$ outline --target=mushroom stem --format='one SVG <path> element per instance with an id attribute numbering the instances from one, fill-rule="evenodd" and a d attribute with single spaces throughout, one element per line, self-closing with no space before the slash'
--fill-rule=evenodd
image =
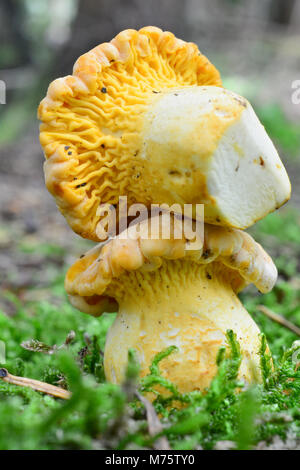
<path id="1" fill-rule="evenodd" d="M 127 362 L 127 348 L 134 348 L 137 352 L 143 376 L 149 373 L 149 367 L 155 354 L 172 345 L 176 345 L 179 351 L 162 360 L 160 367 L 164 376 L 176 383 L 180 391 L 184 393 L 194 390 L 202 390 L 208 387 L 217 370 L 216 359 L 220 347 L 226 346 L 226 331 L 231 328 L 236 332 L 243 358 L 240 369 L 239 378 L 248 384 L 260 380 L 259 355 L 259 329 L 239 300 L 231 285 L 234 276 L 221 263 L 215 262 L 204 266 L 183 258 L 183 260 L 165 260 L 157 271 L 139 273 L 135 271 L 128 272 L 110 286 L 119 303 L 119 313 L 107 336 L 104 360 L 106 378 L 113 383 L 120 383 L 124 380 Z"/>
<path id="2" fill-rule="evenodd" d="M 69 399 L 71 395 L 70 392 L 59 387 L 35 380 L 22 377 L 15 376 L 11 374 L 5 369 L 1 367 L 0 372 L 0 378 L 5 382 L 14 385 L 31 388 L 33 390 L 47 394 L 57 398 L 65 399 Z"/>

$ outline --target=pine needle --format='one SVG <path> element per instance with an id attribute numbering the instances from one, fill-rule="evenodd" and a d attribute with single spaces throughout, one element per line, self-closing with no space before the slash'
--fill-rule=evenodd
<path id="1" fill-rule="evenodd" d="M 278 314 L 271 310 L 267 307 L 263 305 L 261 305 L 257 306 L 258 310 L 264 314 L 269 318 L 287 328 L 293 332 L 300 337 L 300 327 L 297 326 L 291 322 L 281 315 Z"/>

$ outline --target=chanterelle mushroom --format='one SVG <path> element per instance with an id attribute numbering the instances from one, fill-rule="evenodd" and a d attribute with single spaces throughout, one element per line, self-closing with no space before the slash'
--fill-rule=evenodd
<path id="1" fill-rule="evenodd" d="M 99 241 L 97 226 L 104 215 L 98 211 L 100 203 L 118 205 L 119 196 L 128 196 L 128 205 L 138 202 L 148 206 L 152 203 L 165 204 L 205 203 L 205 222 L 240 228 L 247 227 L 284 203 L 290 196 L 290 185 L 286 172 L 274 147 L 250 105 L 245 99 L 222 88 L 219 73 L 194 44 L 177 39 L 173 34 L 154 27 L 146 27 L 139 31 L 127 30 L 120 33 L 109 43 L 104 43 L 79 58 L 74 67 L 73 75 L 56 80 L 50 85 L 46 98 L 40 103 L 39 116 L 42 121 L 40 139 L 46 156 L 45 173 L 47 187 L 55 197 L 59 208 L 75 231 L 85 237 Z"/>
<path id="2" fill-rule="evenodd" d="M 170 345 L 177 345 L 180 351 L 163 360 L 161 364 L 162 374 L 178 385 L 180 391 L 202 390 L 208 386 L 216 371 L 216 358 L 219 348 L 226 343 L 226 329 L 234 329 L 240 344 L 243 358 L 238 377 L 249 383 L 261 379 L 258 352 L 260 343 L 258 327 L 238 299 L 237 294 L 244 286 L 253 282 L 261 292 L 268 292 L 274 285 L 277 275 L 276 267 L 260 245 L 255 242 L 249 234 L 239 230 L 220 227 L 206 224 L 204 228 L 204 242 L 198 250 L 187 250 L 187 241 L 181 229 L 181 222 L 175 219 L 172 239 L 151 239 L 151 228 L 149 219 L 129 228 L 126 233 L 105 244 L 96 246 L 70 268 L 66 277 L 65 286 L 73 305 L 85 312 L 97 316 L 105 311 L 118 309 L 118 315 L 108 334 L 105 351 L 105 374 L 110 381 L 119 383 L 123 380 L 127 362 L 127 352 L 129 347 L 136 348 L 141 366 L 141 375 L 147 374 L 154 355 Z M 165 222 L 162 218 L 161 233 Z"/>
<path id="3" fill-rule="evenodd" d="M 163 216 L 153 216 L 134 225 L 106 243 L 95 247 L 69 269 L 64 283 L 72 304 L 79 309 L 96 316 L 104 312 L 118 311 L 117 317 L 108 335 L 105 352 L 105 369 L 108 380 L 119 383 L 124 378 L 128 350 L 131 346 L 138 351 L 142 375 L 146 374 L 154 355 L 170 345 L 177 344 L 179 351 L 164 359 L 161 364 L 162 372 L 184 392 L 207 388 L 216 371 L 216 357 L 220 346 L 225 345 L 225 330 L 232 329 L 237 335 L 243 353 L 239 376 L 249 383 L 260 379 L 259 357 L 259 329 L 240 302 L 236 294 L 246 285 L 253 282 L 262 293 L 273 288 L 277 274 L 273 262 L 260 246 L 245 232 L 241 231 L 283 204 L 290 196 L 290 182 L 278 154 L 250 105 L 245 99 L 223 88 L 218 71 L 199 51 L 196 45 L 179 40 L 171 33 L 147 26 L 139 31 L 125 30 L 108 43 L 102 44 L 78 59 L 72 75 L 53 82 L 39 108 L 39 116 L 42 121 L 40 139 L 46 156 L 45 169 L 46 184 L 73 230 L 85 237 L 98 241 L 106 222 L 101 205 L 110 205 L 109 211 L 119 210 L 119 196 L 127 196 L 127 204 L 138 203 L 149 207 L 152 203 L 173 205 L 204 203 L 204 241 L 196 248 L 191 249 L 191 242 L 177 216 L 171 218 L 177 235 L 165 240 L 161 232 L 156 240 L 146 235 L 149 224 Z"/>

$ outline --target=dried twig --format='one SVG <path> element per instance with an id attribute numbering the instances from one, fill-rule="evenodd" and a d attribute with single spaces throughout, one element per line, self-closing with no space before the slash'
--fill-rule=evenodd
<path id="1" fill-rule="evenodd" d="M 297 326 L 288 320 L 284 317 L 276 313 L 265 306 L 263 305 L 258 305 L 258 310 L 274 321 L 289 329 L 297 335 L 300 336 L 300 327 Z"/>
<path id="2" fill-rule="evenodd" d="M 69 399 L 71 395 L 69 391 L 66 390 L 59 387 L 35 380 L 11 375 L 6 369 L 0 367 L 0 379 L 7 383 L 19 386 L 27 387 L 40 392 L 50 395 L 54 397 L 65 399 Z"/>
<path id="3" fill-rule="evenodd" d="M 146 398 L 142 396 L 139 392 L 135 392 L 137 397 L 143 404 L 145 406 L 148 425 L 149 433 L 151 437 L 156 435 L 163 431 L 162 425 L 151 402 Z M 171 450 L 168 440 L 165 436 L 160 436 L 155 442 L 153 447 L 157 450 Z"/>

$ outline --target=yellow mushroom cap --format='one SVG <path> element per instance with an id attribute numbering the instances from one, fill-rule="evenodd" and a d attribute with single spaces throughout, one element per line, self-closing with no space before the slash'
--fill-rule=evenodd
<path id="1" fill-rule="evenodd" d="M 266 293 L 272 289 L 277 279 L 277 269 L 269 256 L 257 242 L 246 232 L 240 230 L 204 224 L 204 241 L 197 250 L 189 250 L 189 241 L 183 233 L 181 221 L 174 217 L 172 231 L 173 236 L 169 239 L 162 239 L 161 235 L 155 239 L 150 238 L 151 234 L 150 220 L 146 220 L 129 227 L 127 231 L 104 244 L 99 244 L 74 263 L 67 273 L 65 281 L 65 287 L 72 304 L 81 311 L 97 316 L 106 311 L 118 311 L 113 292 L 109 287 L 112 281 L 118 279 L 126 272 L 135 271 L 147 272 L 157 270 L 165 260 L 176 260 L 184 258 L 202 265 L 217 262 L 223 265 L 227 273 L 226 275 L 234 291 L 238 292 L 252 282 L 261 292 Z M 160 228 L 162 234 L 164 221 L 162 217 Z"/>
<path id="2" fill-rule="evenodd" d="M 42 123 L 40 129 L 40 139 L 46 158 L 44 168 L 47 187 L 55 198 L 59 208 L 74 231 L 87 238 L 98 241 L 97 226 L 103 216 L 97 211 L 100 204 L 112 204 L 117 206 L 120 194 L 128 197 L 128 204 L 139 202 L 149 206 L 152 202 L 162 203 L 167 201 L 156 201 L 142 159 L 144 116 L 151 105 L 160 94 L 168 90 L 205 85 L 221 86 L 221 80 L 217 70 L 198 49 L 195 44 L 182 41 L 169 32 L 164 32 L 156 27 L 146 27 L 138 31 L 126 30 L 117 35 L 111 42 L 102 44 L 80 57 L 74 66 L 73 75 L 55 80 L 49 87 L 47 95 L 40 104 L 38 114 Z"/>

